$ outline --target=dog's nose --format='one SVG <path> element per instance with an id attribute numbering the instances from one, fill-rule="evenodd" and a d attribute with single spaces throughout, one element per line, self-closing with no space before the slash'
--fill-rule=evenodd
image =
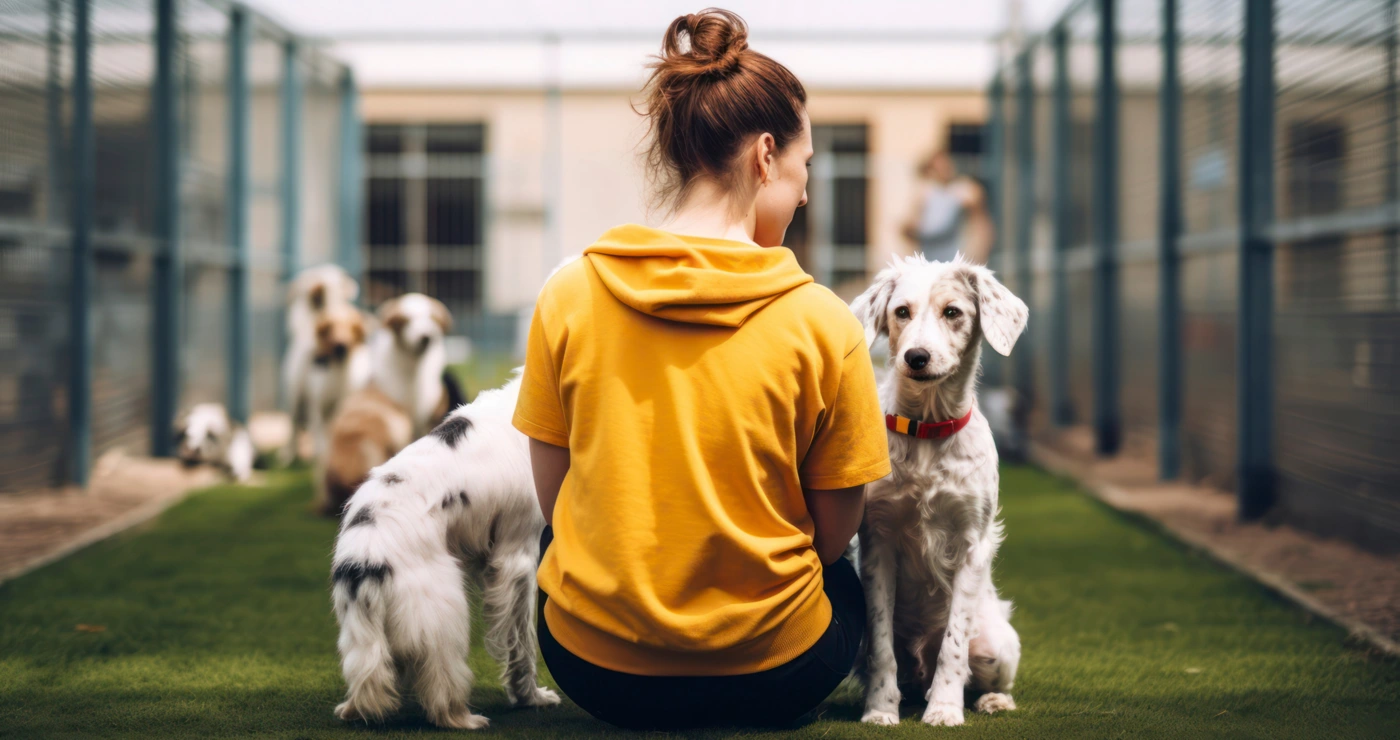
<path id="1" fill-rule="evenodd" d="M 333 352 L 334 356 L 338 359 L 344 359 L 348 353 L 348 348 L 344 343 L 334 345 Z"/>
<path id="2" fill-rule="evenodd" d="M 928 365 L 930 358 L 930 353 L 922 349 L 909 349 L 904 355 L 905 362 L 911 368 L 915 370 L 921 370 Z"/>
<path id="3" fill-rule="evenodd" d="M 425 351 L 429 346 L 431 338 L 425 336 L 420 339 L 418 345 L 418 351 L 420 354 Z"/>

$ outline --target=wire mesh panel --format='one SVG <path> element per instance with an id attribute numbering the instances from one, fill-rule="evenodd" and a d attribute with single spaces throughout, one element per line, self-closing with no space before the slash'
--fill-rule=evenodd
<path id="1" fill-rule="evenodd" d="M 182 150 L 181 225 L 185 277 L 182 288 L 181 342 L 182 408 L 201 402 L 222 402 L 227 394 L 229 281 L 228 267 L 233 256 L 227 240 L 228 164 L 229 155 L 227 73 L 228 13 L 201 0 L 193 0 L 180 6 L 182 33 L 180 44 L 180 145 Z"/>
<path id="2" fill-rule="evenodd" d="M 1185 476 L 1225 487 L 1234 486 L 1236 437 L 1236 331 L 1238 256 L 1237 142 L 1243 8 L 1240 0 L 1179 0 L 1180 43 L 1183 234 L 1179 247 L 1181 254 L 1183 356 L 1182 463 Z"/>
<path id="3" fill-rule="evenodd" d="M 282 157 L 281 138 L 282 126 L 283 34 L 260 19 L 253 26 L 248 53 L 250 190 L 248 235 L 249 241 L 249 265 L 248 280 L 251 338 L 249 364 L 251 394 L 249 398 L 253 409 L 274 408 L 277 402 L 280 325 L 284 317 L 284 293 L 281 283 L 281 263 L 283 206 L 281 196 Z"/>
<path id="4" fill-rule="evenodd" d="M 1032 52 L 1031 69 L 1034 94 L 1033 123 L 1033 139 L 1036 158 L 1034 199 L 1035 207 L 1032 219 L 1028 270 L 1029 284 L 1022 284 L 1018 273 L 1016 289 L 1021 298 L 1027 302 L 1034 318 L 1028 325 L 1028 340 L 1020 351 L 1033 351 L 1031 387 L 1034 399 L 1048 399 L 1050 395 L 1049 344 L 1051 340 L 1052 278 L 1050 271 L 1055 244 L 1055 205 L 1053 157 L 1054 137 L 1054 93 L 1055 53 L 1052 43 L 1045 42 L 1036 45 Z M 1042 415 L 1044 421 L 1048 421 L 1048 416 Z"/>
<path id="5" fill-rule="evenodd" d="M 1066 260 L 1070 298 L 1068 308 L 1070 351 L 1068 388 L 1075 420 L 1082 423 L 1093 418 L 1093 276 L 1092 241 L 1094 237 L 1094 153 L 1096 132 L 1096 92 L 1099 84 L 1098 55 L 1099 20 L 1095 3 L 1080 3 L 1064 21 L 1068 42 L 1068 71 L 1070 87 L 1069 176 L 1070 190 L 1067 218 L 1067 243 L 1071 245 Z"/>
<path id="6" fill-rule="evenodd" d="M 93 413 L 93 448 L 95 455 L 119 446 L 135 455 L 149 450 L 151 343 L 151 300 L 152 256 L 159 245 L 154 236 L 154 180 L 155 144 L 150 117 L 154 62 L 154 11 L 151 2 L 140 0 L 99 0 L 92 7 L 92 70 L 95 153 L 94 231 L 92 239 L 95 260 L 92 302 Z"/>
<path id="7" fill-rule="evenodd" d="M 1394 455 L 1400 444 L 1400 317 L 1397 311 L 1397 239 L 1394 220 L 1400 175 L 1400 119 L 1397 115 L 1397 24 L 1395 3 L 1388 0 L 1352 0 L 1328 3 L 1276 0 L 1276 124 L 1277 241 L 1275 334 L 1278 495 L 1283 510 L 1294 522 L 1375 542 L 1395 542 L 1400 530 L 1400 467 Z"/>
<path id="8" fill-rule="evenodd" d="M 70 260 L 67 235 L 69 150 L 67 93 L 71 79 L 71 7 L 55 0 L 13 0 L 0 3 L 0 166 L 0 489 L 16 490 L 51 484 L 62 477 L 65 460 L 63 440 L 67 434 L 66 401 L 67 286 Z"/>
<path id="9" fill-rule="evenodd" d="M 340 175 L 340 103 L 339 79 L 342 68 L 317 50 L 303 50 L 299 60 L 303 82 L 301 146 L 302 150 L 300 212 L 300 265 L 306 267 L 333 261 L 336 238 L 336 206 L 337 182 Z"/>
<path id="10" fill-rule="evenodd" d="M 1158 260 L 1160 153 L 1162 8 L 1160 0 L 1121 0 L 1118 24 L 1119 118 L 1122 132 L 1119 148 L 1120 195 L 1119 203 L 1120 265 L 1120 365 L 1122 372 L 1121 412 L 1126 444 L 1135 452 L 1154 450 L 1157 431 L 1157 406 L 1159 277 Z"/>

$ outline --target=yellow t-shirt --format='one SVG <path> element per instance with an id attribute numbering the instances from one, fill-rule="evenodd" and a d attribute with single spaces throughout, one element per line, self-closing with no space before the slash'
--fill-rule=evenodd
<path id="1" fill-rule="evenodd" d="M 862 328 L 842 301 L 803 272 L 788 249 L 671 234 L 633 224 L 612 229 L 551 279 L 539 297 L 529 335 L 525 371 L 513 425 L 532 438 L 571 450 L 571 464 L 553 512 L 554 540 L 539 570 L 539 585 L 549 596 L 544 618 L 563 647 L 597 666 L 638 675 L 735 675 L 761 671 L 787 663 L 811 647 L 827 628 L 831 615 L 802 488 L 837 489 L 875 481 L 890 472 L 886 435 Z"/>

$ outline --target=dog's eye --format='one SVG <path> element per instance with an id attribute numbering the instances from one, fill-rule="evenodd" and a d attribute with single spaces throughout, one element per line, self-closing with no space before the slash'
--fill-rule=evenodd
<path id="1" fill-rule="evenodd" d="M 947 306 L 943 312 L 943 316 L 948 319 L 955 319 L 962 315 L 962 311 L 956 307 L 952 306 Z"/>
<path id="2" fill-rule="evenodd" d="M 896 317 L 902 319 L 907 319 L 910 317 L 910 313 L 909 308 L 902 306 L 896 308 L 894 313 Z"/>

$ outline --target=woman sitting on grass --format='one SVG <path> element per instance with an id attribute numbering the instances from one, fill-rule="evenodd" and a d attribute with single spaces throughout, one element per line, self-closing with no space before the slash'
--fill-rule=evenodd
<path id="1" fill-rule="evenodd" d="M 538 628 L 542 655 L 563 692 L 591 714 L 614 725 L 637 728 L 787 724 L 816 708 L 850 671 L 867 620 L 859 578 L 842 554 L 862 519 L 864 485 L 889 473 L 887 442 L 863 330 L 840 299 L 811 280 L 781 243 L 796 208 L 804 204 L 812 146 L 803 85 L 782 65 L 748 48 L 744 22 L 731 12 L 713 9 L 677 18 L 669 27 L 645 93 L 651 133 L 649 164 L 660 179 L 670 218 L 664 230 L 628 224 L 610 230 L 547 283 L 535 308 L 515 426 L 529 436 L 539 500 L 549 523 L 538 581 L 544 595 Z"/>

